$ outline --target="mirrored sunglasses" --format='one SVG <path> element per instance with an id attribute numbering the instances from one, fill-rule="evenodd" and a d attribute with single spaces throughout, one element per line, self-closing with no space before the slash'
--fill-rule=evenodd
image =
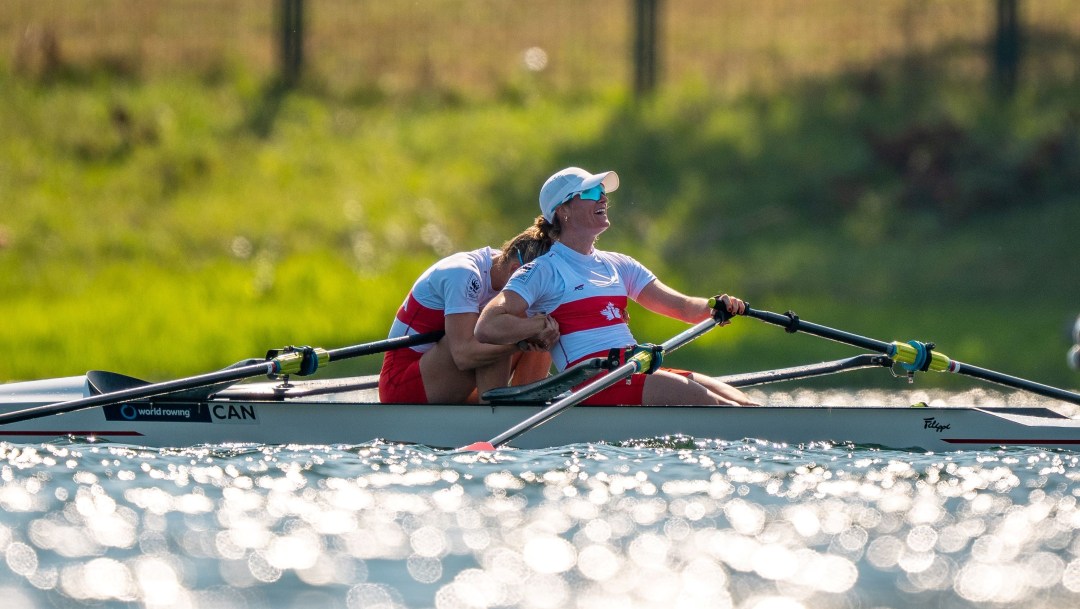
<path id="1" fill-rule="evenodd" d="M 604 196 L 605 192 L 603 185 L 601 184 L 586 190 L 569 195 L 564 202 L 567 202 L 571 200 L 576 196 L 580 197 L 583 200 L 599 201 Z"/>

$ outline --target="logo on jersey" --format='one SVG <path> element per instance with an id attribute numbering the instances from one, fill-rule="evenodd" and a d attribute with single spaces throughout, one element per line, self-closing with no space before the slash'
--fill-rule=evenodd
<path id="1" fill-rule="evenodd" d="M 574 291 L 579 291 L 584 289 L 584 284 L 580 284 L 573 288 Z"/>
<path id="2" fill-rule="evenodd" d="M 477 298 L 479 294 L 481 288 L 481 284 L 478 278 L 472 276 L 469 280 L 469 284 L 467 290 L 467 294 L 469 298 Z"/>
<path id="3" fill-rule="evenodd" d="M 608 302 L 606 307 L 601 310 L 601 314 L 609 321 L 622 318 L 622 314 L 620 310 L 612 303 Z"/>
<path id="4" fill-rule="evenodd" d="M 535 268 L 535 261 L 530 261 L 530 262 L 518 268 L 518 270 L 514 272 L 513 276 L 520 276 L 522 284 L 526 284 L 531 278 L 530 272 Z"/>

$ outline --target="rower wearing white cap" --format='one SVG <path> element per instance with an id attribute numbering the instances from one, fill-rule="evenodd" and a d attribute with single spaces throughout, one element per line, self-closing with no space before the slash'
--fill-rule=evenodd
<path id="1" fill-rule="evenodd" d="M 474 334 L 483 343 L 510 344 L 539 332 L 553 318 L 558 323 L 559 339 L 551 350 L 552 360 L 560 371 L 589 357 L 608 356 L 612 349 L 632 347 L 637 343 L 628 325 L 627 304 L 630 299 L 652 311 L 694 324 L 717 314 L 704 298 L 687 296 L 663 284 L 652 272 L 628 255 L 595 249 L 594 245 L 600 234 L 610 226 L 607 195 L 619 188 L 619 177 L 613 170 L 594 174 L 577 167 L 570 167 L 553 174 L 542 186 L 539 199 L 541 214 L 536 225 L 554 241 L 550 251 L 514 273 L 504 288 L 482 310 Z M 583 404 L 753 404 L 743 392 L 708 376 L 686 371 L 655 367 L 646 374 L 635 374 L 625 383 L 619 383 L 586 400 Z M 739 299 L 724 295 L 716 300 L 730 314 L 743 313 L 746 305 Z"/>

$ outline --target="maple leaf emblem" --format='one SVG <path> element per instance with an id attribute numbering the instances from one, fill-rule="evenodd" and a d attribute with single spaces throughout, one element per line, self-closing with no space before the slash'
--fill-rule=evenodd
<path id="1" fill-rule="evenodd" d="M 608 321 L 611 321 L 615 319 L 621 319 L 622 317 L 621 312 L 613 303 L 609 302 L 605 308 L 601 312 Z"/>

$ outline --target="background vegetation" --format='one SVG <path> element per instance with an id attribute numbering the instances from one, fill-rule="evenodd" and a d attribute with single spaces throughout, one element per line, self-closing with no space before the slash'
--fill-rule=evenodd
<path id="1" fill-rule="evenodd" d="M 384 338 L 394 311 L 419 271 L 447 252 L 501 243 L 537 215 L 536 194 L 547 174 L 569 164 L 618 171 L 623 178 L 601 246 L 633 254 L 679 290 L 705 295 L 726 290 L 760 307 L 885 340 L 930 339 L 955 359 L 1058 385 L 1080 385 L 1065 364 L 1069 328 L 1080 306 L 1075 228 L 1080 226 L 1080 122 L 1075 38 L 1033 35 L 1026 78 L 1012 97 L 994 94 L 984 69 L 957 70 L 981 57 L 982 47 L 961 37 L 935 37 L 850 65 L 830 59 L 804 64 L 783 61 L 783 76 L 756 79 L 726 66 L 676 72 L 651 99 L 633 99 L 626 86 L 595 75 L 588 55 L 572 54 L 574 69 L 484 74 L 491 57 L 481 53 L 460 79 L 388 77 L 444 74 L 423 60 L 367 78 L 323 67 L 289 92 L 276 87 L 262 64 L 228 53 L 167 71 L 146 64 L 168 47 L 134 44 L 104 53 L 64 45 L 63 31 L 18 29 L 31 5 L 16 2 L 4 27 L 14 53 L 0 68 L 0 236 L 0 381 L 77 374 L 97 367 L 157 380 L 206 371 L 289 343 L 333 347 Z M 739 319 L 670 357 L 669 363 L 723 374 L 851 355 L 852 349 Z M 661 342 L 682 325 L 634 310 L 632 323 L 640 340 Z M 887 374 L 864 373 L 830 381 L 861 386 L 893 382 Z M 813 40 L 795 39 L 780 57 L 814 57 Z M 378 357 L 336 367 L 334 374 L 376 371 Z M 231 4 L 246 19 L 260 12 L 242 3 Z M 336 48 L 333 40 L 318 36 L 316 48 Z M 676 65 L 709 65 L 699 57 Z M 340 47 L 353 44 L 343 28 Z M 955 383 L 927 376 L 922 383 Z"/>

